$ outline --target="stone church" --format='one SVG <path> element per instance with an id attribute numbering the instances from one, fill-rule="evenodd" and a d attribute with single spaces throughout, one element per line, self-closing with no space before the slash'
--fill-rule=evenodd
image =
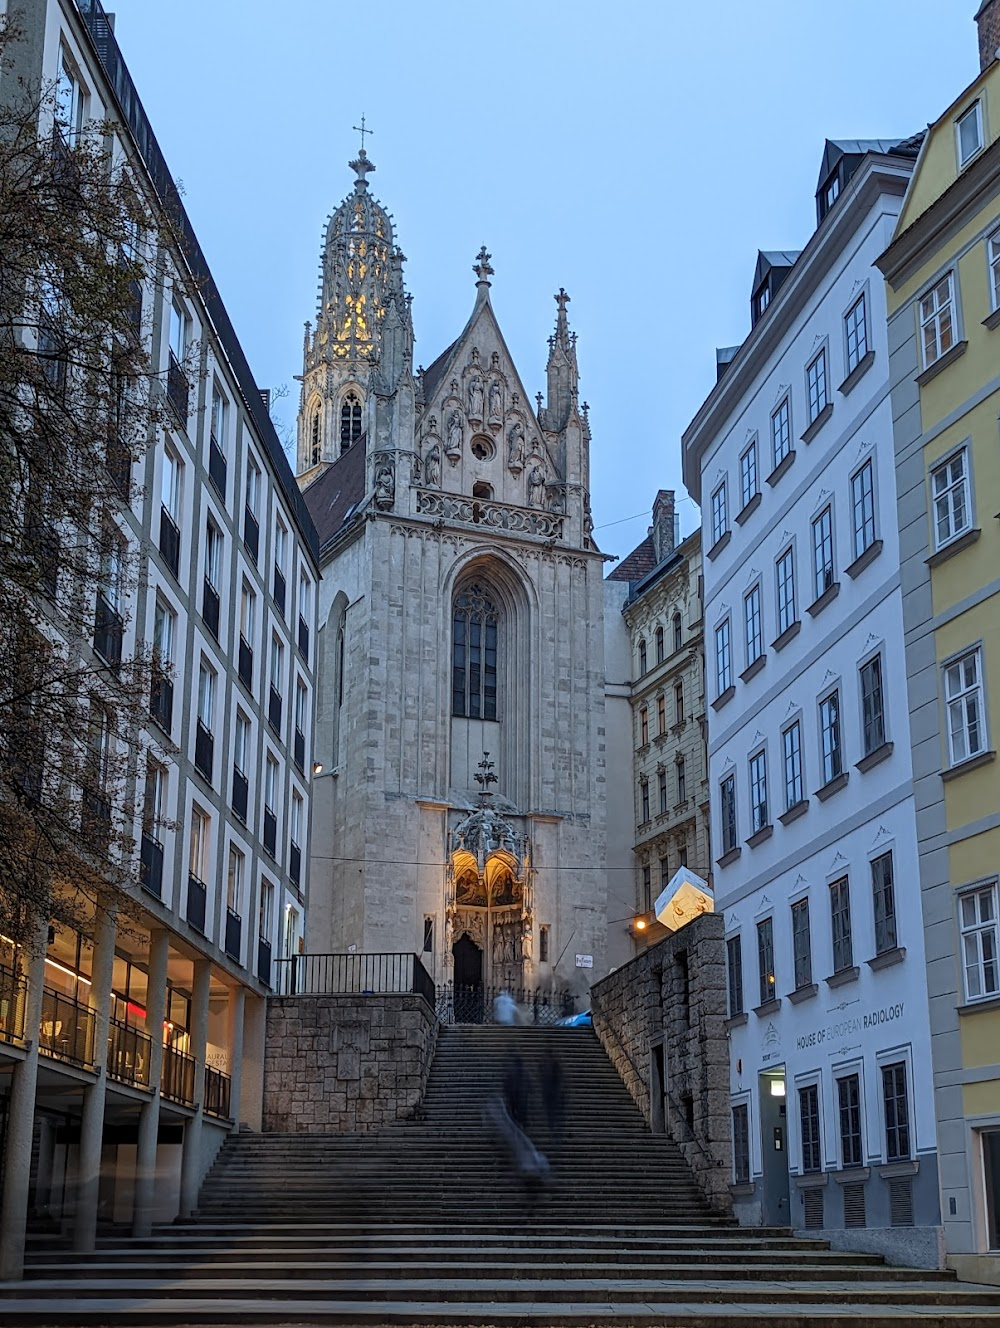
<path id="1" fill-rule="evenodd" d="M 412 311 L 391 218 L 368 189 L 373 163 L 362 149 L 353 163 L 354 187 L 329 220 L 323 245 L 321 295 L 315 326 L 306 324 L 297 447 L 299 482 L 320 535 L 322 565 L 314 817 L 308 951 L 418 952 L 437 982 L 466 987 L 584 987 L 606 970 L 606 880 L 603 556 L 593 542 L 589 502 L 589 426 L 578 396 L 576 337 L 568 328 L 567 295 L 560 289 L 547 363 L 547 392 L 532 401 L 511 358 L 491 303 L 490 254 L 478 253 L 473 308 L 464 330 L 428 367 L 414 370 Z"/>

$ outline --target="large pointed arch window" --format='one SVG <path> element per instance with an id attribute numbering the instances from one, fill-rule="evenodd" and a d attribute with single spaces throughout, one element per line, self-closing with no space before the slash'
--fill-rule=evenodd
<path id="1" fill-rule="evenodd" d="M 488 589 L 481 582 L 472 582 L 456 596 L 453 620 L 453 716 L 489 720 L 497 720 L 497 679 L 500 612 Z"/>
<path id="2" fill-rule="evenodd" d="M 315 466 L 319 464 L 322 456 L 320 408 L 317 404 L 313 410 L 311 419 L 310 436 L 311 465 Z"/>
<path id="3" fill-rule="evenodd" d="M 345 452 L 351 445 L 360 439 L 362 432 L 362 409 L 360 400 L 356 392 L 350 391 L 344 398 L 341 408 L 341 453 Z"/>

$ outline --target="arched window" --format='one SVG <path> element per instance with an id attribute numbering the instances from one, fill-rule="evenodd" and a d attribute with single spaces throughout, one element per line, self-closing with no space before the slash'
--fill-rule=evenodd
<path id="1" fill-rule="evenodd" d="M 336 669 L 337 691 L 337 705 L 339 709 L 343 704 L 345 685 L 345 639 L 343 623 L 337 633 L 336 647 L 337 653 Z"/>
<path id="2" fill-rule="evenodd" d="M 682 622 L 680 612 L 675 612 L 673 616 L 673 650 L 676 651 L 680 649 L 682 645 Z"/>
<path id="3" fill-rule="evenodd" d="M 311 458 L 311 465 L 318 465 L 322 457 L 320 415 L 320 409 L 317 405 L 312 414 L 310 436 Z"/>
<path id="4" fill-rule="evenodd" d="M 355 392 L 351 391 L 345 396 L 341 409 L 341 453 L 345 452 L 351 445 L 360 439 L 362 432 L 362 409 L 360 400 Z"/>
<path id="5" fill-rule="evenodd" d="M 453 703 L 452 712 L 454 716 L 488 720 L 497 720 L 497 689 L 498 643 L 500 612 L 488 589 L 481 582 L 475 581 L 466 585 L 455 599 L 453 622 Z"/>
<path id="6" fill-rule="evenodd" d="M 638 658 L 639 672 L 640 676 L 644 675 L 647 670 L 647 648 L 645 640 L 641 639 L 638 646 Z"/>
<path id="7" fill-rule="evenodd" d="M 665 656 L 665 644 L 664 631 L 662 626 L 658 626 L 655 635 L 655 639 L 656 659 L 657 663 L 662 663 Z"/>

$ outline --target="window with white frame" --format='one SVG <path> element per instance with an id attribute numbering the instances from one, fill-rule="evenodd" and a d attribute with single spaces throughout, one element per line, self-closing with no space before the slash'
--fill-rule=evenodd
<path id="1" fill-rule="evenodd" d="M 279 697 L 283 695 L 284 653 L 284 646 L 276 634 L 272 636 L 270 656 L 270 685 L 272 689 Z"/>
<path id="2" fill-rule="evenodd" d="M 864 756 L 868 756 L 884 745 L 886 741 L 884 695 L 881 661 L 881 656 L 877 655 L 862 666 L 860 670 Z"/>
<path id="3" fill-rule="evenodd" d="M 777 614 L 779 635 L 788 630 L 796 621 L 796 607 L 794 565 L 794 549 L 790 546 L 779 557 L 776 563 Z"/>
<path id="4" fill-rule="evenodd" d="M 163 508 L 171 518 L 175 525 L 179 525 L 180 519 L 181 481 L 182 464 L 179 459 L 169 448 L 164 448 L 161 477 L 161 503 Z"/>
<path id="5" fill-rule="evenodd" d="M 843 770 L 843 759 L 839 691 L 833 691 L 821 701 L 819 706 L 822 747 L 822 770 L 824 785 L 839 777 Z"/>
<path id="6" fill-rule="evenodd" d="M 993 310 L 1000 310 L 1000 229 L 988 239 L 988 257 L 990 281 L 991 306 Z"/>
<path id="7" fill-rule="evenodd" d="M 763 636 L 761 602 L 761 591 L 758 583 L 744 598 L 744 612 L 746 663 L 748 668 L 763 655 Z"/>
<path id="8" fill-rule="evenodd" d="M 206 522 L 205 563 L 204 570 L 205 579 L 216 590 L 220 589 L 223 547 L 223 535 L 216 523 L 209 517 Z"/>
<path id="9" fill-rule="evenodd" d="M 293 790 L 290 823 L 290 839 L 292 844 L 297 847 L 301 847 L 302 841 L 304 820 L 303 809 L 303 798 Z"/>
<path id="10" fill-rule="evenodd" d="M 834 974 L 853 967 L 853 955 L 849 884 L 848 878 L 844 877 L 830 884 L 831 925 Z"/>
<path id="11" fill-rule="evenodd" d="M 866 300 L 863 294 L 850 308 L 844 319 L 846 340 L 848 375 L 855 370 L 868 353 L 866 314 Z"/>
<path id="12" fill-rule="evenodd" d="M 250 721 L 242 712 L 237 711 L 235 727 L 234 754 L 233 758 L 235 768 L 243 775 L 247 775 L 250 749 Z"/>
<path id="13" fill-rule="evenodd" d="M 216 675 L 203 658 L 199 668 L 199 680 L 197 717 L 199 722 L 208 733 L 213 731 L 216 686 L 217 680 Z"/>
<path id="14" fill-rule="evenodd" d="M 954 766 L 986 750 L 986 733 L 982 675 L 981 650 L 978 646 L 944 667 L 945 698 L 948 718 L 948 735 L 950 763 Z"/>
<path id="15" fill-rule="evenodd" d="M 226 427 L 228 404 L 217 384 L 213 384 L 210 423 L 210 433 L 211 439 L 224 455 L 226 450 Z"/>
<path id="16" fill-rule="evenodd" d="M 712 526 L 713 544 L 717 543 L 728 532 L 728 516 L 727 485 L 724 480 L 713 493 L 711 501 L 712 511 Z"/>
<path id="17" fill-rule="evenodd" d="M 924 368 L 928 368 L 950 350 L 955 343 L 954 276 L 950 271 L 929 291 L 921 299 L 919 305 L 922 355 Z"/>
<path id="18" fill-rule="evenodd" d="M 248 456 L 245 491 L 245 507 L 252 517 L 257 517 L 260 499 L 261 481 L 261 470 L 252 458 Z"/>
<path id="19" fill-rule="evenodd" d="M 891 851 L 877 857 L 870 862 L 871 872 L 875 929 L 876 954 L 882 954 L 895 949 L 897 945 L 897 937 L 893 869 L 893 857 Z"/>
<path id="20" fill-rule="evenodd" d="M 766 775 L 766 754 L 762 751 L 752 756 L 749 761 L 749 775 L 751 822 L 751 833 L 756 833 L 769 825 L 767 798 Z"/>
<path id="21" fill-rule="evenodd" d="M 804 797 L 802 758 L 801 726 L 800 721 L 796 720 L 782 732 L 785 799 L 786 811 L 802 802 Z"/>
<path id="22" fill-rule="evenodd" d="M 189 848 L 189 874 L 203 884 L 208 878 L 208 855 L 210 824 L 209 817 L 196 806 L 192 806 Z"/>
<path id="23" fill-rule="evenodd" d="M 873 470 L 873 464 L 870 457 L 851 478 L 851 488 L 853 524 L 854 557 L 858 558 L 874 543 L 876 539 Z"/>
<path id="24" fill-rule="evenodd" d="M 230 845 L 229 851 L 227 877 L 227 907 L 231 913 L 239 917 L 242 917 L 244 887 L 245 855 L 234 845 Z"/>
<path id="25" fill-rule="evenodd" d="M 860 1167 L 863 1163 L 861 1113 L 859 1074 L 850 1074 L 837 1079 L 839 1119 L 841 1150 L 841 1163 L 843 1168 Z"/>
<path id="26" fill-rule="evenodd" d="M 791 914 L 795 988 L 800 989 L 809 986 L 812 982 L 811 951 L 811 942 L 808 898 L 797 901 L 791 905 Z"/>
<path id="27" fill-rule="evenodd" d="M 182 366 L 188 349 L 189 333 L 189 320 L 185 311 L 180 303 L 176 299 L 171 302 L 169 312 L 169 348 L 171 357 L 178 366 Z"/>
<path id="28" fill-rule="evenodd" d="M 982 103 L 978 100 L 956 120 L 956 136 L 959 166 L 964 167 L 983 147 Z"/>
<path id="29" fill-rule="evenodd" d="M 728 1012 L 730 1018 L 744 1013 L 743 974 L 741 936 L 737 934 L 727 939 L 727 962 Z"/>
<path id="30" fill-rule="evenodd" d="M 757 450 L 757 441 L 755 437 L 740 456 L 741 492 L 742 507 L 746 508 L 759 492 Z"/>
<path id="31" fill-rule="evenodd" d="M 144 788 L 142 829 L 145 836 L 160 844 L 163 828 L 166 803 L 168 770 L 150 756 L 147 759 L 146 776 Z"/>
<path id="32" fill-rule="evenodd" d="M 809 423 L 814 422 L 829 403 L 826 348 L 824 347 L 808 365 L 806 373 L 807 385 Z"/>
<path id="33" fill-rule="evenodd" d="M 731 643 L 730 621 L 727 617 L 715 630 L 716 680 L 717 695 L 721 696 L 732 686 Z"/>
<path id="34" fill-rule="evenodd" d="M 812 532 L 815 599 L 819 598 L 834 585 L 834 571 L 832 507 L 828 506 L 812 521 Z"/>
<path id="35" fill-rule="evenodd" d="M 243 580 L 241 587 L 240 606 L 240 632 L 242 637 L 247 644 L 252 646 L 255 632 L 256 606 L 256 595 L 247 581 Z"/>
<path id="36" fill-rule="evenodd" d="M 881 1066 L 887 1163 L 909 1160 L 911 1155 L 907 1076 L 906 1062 L 900 1062 Z"/>
<path id="37" fill-rule="evenodd" d="M 278 762 L 268 753 L 265 762 L 264 799 L 265 809 L 274 815 L 276 808 L 276 798 L 278 779 Z"/>
<path id="38" fill-rule="evenodd" d="M 737 843 L 737 820 L 735 774 L 731 773 L 723 779 L 720 785 L 720 800 L 722 852 L 726 853 L 735 848 Z"/>
<path id="39" fill-rule="evenodd" d="M 757 923 L 758 960 L 760 1005 L 764 1005 L 775 998 L 776 982 L 774 967 L 773 918 L 769 917 Z"/>
<path id="40" fill-rule="evenodd" d="M 800 1126 L 802 1161 L 802 1169 L 803 1173 L 819 1171 L 821 1167 L 819 1101 L 818 1085 L 813 1084 L 799 1088 Z"/>
<path id="41" fill-rule="evenodd" d="M 966 1000 L 973 1001 L 1000 995 L 1000 927 L 998 923 L 997 890 L 996 883 L 964 893 L 959 900 L 962 943 L 962 953 Z"/>
<path id="42" fill-rule="evenodd" d="M 60 48 L 56 85 L 56 118 L 63 132 L 75 136 L 81 131 L 83 121 L 85 98 L 79 77 L 71 60 L 64 48 Z"/>
<path id="43" fill-rule="evenodd" d="M 935 546 L 939 549 L 971 528 L 971 499 L 969 479 L 968 450 L 964 447 L 931 470 L 931 490 L 933 507 Z"/>
<path id="44" fill-rule="evenodd" d="M 258 921 L 258 933 L 261 940 L 270 945 L 273 935 L 274 893 L 274 885 L 268 878 L 261 876 Z"/>
<path id="45" fill-rule="evenodd" d="M 784 460 L 791 450 L 790 402 L 787 396 L 771 416 L 771 426 L 773 457 L 773 462 L 775 469 Z"/>

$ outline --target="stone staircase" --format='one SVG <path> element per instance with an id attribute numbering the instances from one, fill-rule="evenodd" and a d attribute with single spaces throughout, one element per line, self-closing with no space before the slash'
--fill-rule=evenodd
<path id="1" fill-rule="evenodd" d="M 0 1286 L 3 1325 L 233 1325 L 506 1325 L 675 1325 L 703 1328 L 766 1320 L 770 1327 L 922 1323 L 967 1328 L 999 1328 L 1000 1289 L 960 1283 L 950 1274 L 888 1267 L 875 1255 L 833 1253 L 823 1242 L 796 1239 L 783 1229 L 743 1230 L 708 1209 L 674 1143 L 650 1134 L 591 1030 L 457 1027 L 442 1028 L 420 1119 L 368 1136 L 238 1135 L 225 1146 L 206 1182 L 196 1219 L 158 1230 L 146 1241 L 104 1236 L 95 1255 L 81 1258 L 41 1243 L 33 1248 L 25 1282 Z M 505 1064 L 516 1051 L 537 1085 L 543 1058 L 557 1057 L 567 1093 L 565 1130 L 551 1136 L 537 1089 L 530 1095 L 531 1132 L 552 1166 L 542 1186 L 519 1178 L 482 1125 L 483 1102 L 502 1084 Z"/>

